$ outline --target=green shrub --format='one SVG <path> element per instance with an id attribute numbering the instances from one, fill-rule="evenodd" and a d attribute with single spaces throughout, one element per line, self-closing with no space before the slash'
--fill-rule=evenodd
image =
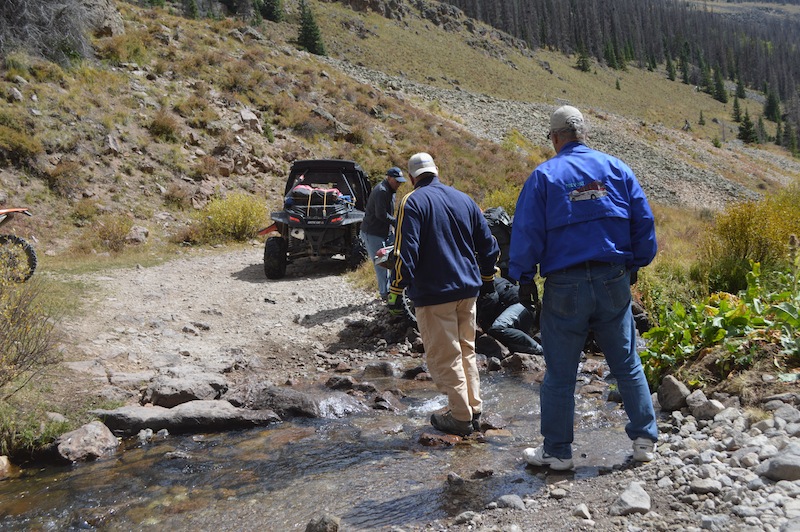
<path id="1" fill-rule="evenodd" d="M 147 128 L 155 138 L 168 142 L 178 142 L 180 139 L 180 127 L 178 121 L 173 115 L 168 112 L 160 109 L 155 115 Z"/>
<path id="2" fill-rule="evenodd" d="M 83 165 L 80 162 L 72 160 L 62 160 L 53 168 L 46 172 L 46 177 L 49 188 L 62 197 L 68 197 L 77 193 L 82 182 Z"/>
<path id="3" fill-rule="evenodd" d="M 501 206 L 510 216 L 514 216 L 517 200 L 521 190 L 520 186 L 508 183 L 504 183 L 500 188 L 495 188 L 488 192 L 481 203 L 483 209 Z"/>
<path id="4" fill-rule="evenodd" d="M 58 355 L 55 349 L 57 339 L 55 329 L 57 321 L 53 311 L 46 303 L 46 290 L 42 283 L 34 278 L 25 283 L 16 283 L 12 281 L 0 279 L 0 389 L 5 389 L 3 395 L 7 397 L 23 386 L 35 375 L 58 361 Z M 6 389 L 13 384 L 15 389 L 10 392 Z"/>
<path id="5" fill-rule="evenodd" d="M 103 250 L 114 252 L 119 252 L 123 250 L 125 246 L 126 238 L 134 222 L 127 216 L 123 214 L 103 214 L 97 218 L 91 226 L 91 231 L 96 245 Z"/>
<path id="6" fill-rule="evenodd" d="M 217 243 L 227 241 L 245 241 L 255 236 L 258 230 L 265 226 L 268 214 L 265 202 L 254 196 L 243 193 L 234 193 L 225 198 L 215 198 L 199 213 L 197 221 L 199 227 L 195 237 L 202 243 Z"/>
<path id="7" fill-rule="evenodd" d="M 750 262 L 758 262 L 765 271 L 779 268 L 787 261 L 789 234 L 800 234 L 800 193 L 800 186 L 792 186 L 764 199 L 733 205 L 717 215 L 713 223 L 709 226 L 702 244 L 694 275 L 698 280 L 707 282 L 710 292 L 723 291 L 734 293 L 746 287 L 746 276 L 750 269 Z"/>
<path id="8" fill-rule="evenodd" d="M 142 64 L 146 63 L 149 56 L 149 49 L 152 49 L 152 38 L 144 29 L 136 31 L 132 31 L 105 39 L 101 41 L 97 44 L 97 52 L 100 57 L 108 60 L 116 64 L 120 64 L 132 62 Z"/>
<path id="9" fill-rule="evenodd" d="M 23 109 L 0 110 L 0 161 L 4 160 L 16 165 L 24 164 L 43 152 L 44 148 L 35 134 L 33 124 L 25 115 Z"/>
<path id="10" fill-rule="evenodd" d="M 23 412 L 9 404 L 0 401 L 0 455 L 20 456 L 21 460 L 37 451 L 43 449 L 54 442 L 60 435 L 72 429 L 69 422 L 63 421 L 45 421 L 44 411 Z"/>
<path id="11" fill-rule="evenodd" d="M 191 204 L 191 199 L 192 193 L 188 186 L 183 185 L 182 183 L 172 182 L 169 185 L 164 195 L 164 201 L 169 205 L 182 209 L 188 208 Z"/>
<path id="12" fill-rule="evenodd" d="M 77 226 L 83 226 L 93 221 L 99 215 L 99 209 L 96 200 L 88 198 L 81 198 L 74 206 L 70 216 Z"/>

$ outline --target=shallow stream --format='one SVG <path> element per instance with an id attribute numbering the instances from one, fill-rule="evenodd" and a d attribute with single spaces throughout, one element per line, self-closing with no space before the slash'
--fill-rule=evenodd
<path id="1" fill-rule="evenodd" d="M 541 469 L 526 467 L 520 456 L 524 448 L 539 443 L 538 386 L 529 375 L 513 376 L 504 373 L 482 375 L 485 412 L 500 414 L 507 424 L 505 429 L 487 432 L 484 442 L 470 441 L 450 447 L 426 447 L 418 442 L 423 431 L 433 432 L 428 422 L 430 414 L 446 404 L 430 382 L 399 381 L 375 382 L 382 389 L 400 388 L 408 395 L 401 401 L 408 408 L 400 413 L 374 411 L 343 419 L 295 420 L 260 429 L 213 434 L 173 435 L 143 444 L 133 437 L 113 458 L 71 466 L 43 468 L 0 483 L 0 528 L 4 530 L 256 530 L 265 531 L 304 530 L 309 521 L 326 513 L 340 517 L 345 531 L 363 531 L 420 525 L 468 510 L 480 510 L 503 494 L 534 494 L 547 482 L 598 475 L 601 468 L 623 463 L 630 455 L 630 443 L 624 432 L 625 414 L 618 405 L 580 396 L 576 415 L 575 472 L 542 474 Z M 446 481 L 451 471 L 468 480 L 463 485 Z M 471 479 L 478 470 L 492 472 L 484 479 Z"/>

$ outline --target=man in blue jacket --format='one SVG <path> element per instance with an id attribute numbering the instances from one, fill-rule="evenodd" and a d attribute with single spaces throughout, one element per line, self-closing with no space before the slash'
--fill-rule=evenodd
<path id="1" fill-rule="evenodd" d="M 375 272 L 380 296 L 383 300 L 387 300 L 390 270 L 374 263 L 374 258 L 378 250 L 385 246 L 385 242 L 394 228 L 396 221 L 394 216 L 395 194 L 400 185 L 406 181 L 400 168 L 392 167 L 387 171 L 386 178 L 373 188 L 366 205 L 365 214 L 360 231 L 360 236 L 363 241 L 369 257 L 373 262 Z"/>
<path id="2" fill-rule="evenodd" d="M 398 211 L 394 250 L 396 256 L 395 269 L 388 299 L 389 309 L 394 314 L 400 314 L 403 288 L 415 305 L 415 314 L 424 346 L 429 373 L 440 391 L 447 395 L 449 411 L 431 416 L 431 424 L 437 429 L 447 433 L 468 436 L 479 423 L 482 404 L 475 349 L 477 295 L 494 291 L 493 281 L 499 248 L 478 206 L 468 195 L 442 183 L 433 158 L 427 153 L 418 153 L 409 158 L 408 171 L 414 189 L 401 200 Z"/>
<path id="3" fill-rule="evenodd" d="M 629 421 L 625 431 L 633 442 L 633 458 L 637 461 L 651 461 L 658 436 L 655 414 L 649 390 L 636 348 L 636 330 L 631 311 L 631 280 L 636 271 L 653 260 L 657 250 L 653 215 L 645 196 L 631 169 L 618 159 L 584 145 L 587 130 L 583 115 L 575 107 L 563 106 L 552 113 L 548 137 L 552 142 L 557 155 L 538 166 L 527 180 L 518 199 L 511 238 L 509 276 L 520 282 L 520 300 L 529 305 L 539 304 L 534 278 L 538 263 L 540 276 L 546 278 L 540 320 L 543 352 L 546 364 L 546 373 L 540 390 L 542 447 L 525 449 L 524 457 L 529 464 L 561 470 L 573 469 L 572 451 L 576 376 L 581 353 L 589 330 L 593 332 L 618 386 Z"/>

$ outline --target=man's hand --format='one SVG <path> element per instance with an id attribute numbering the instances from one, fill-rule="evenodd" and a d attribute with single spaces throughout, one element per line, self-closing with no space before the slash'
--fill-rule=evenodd
<path id="1" fill-rule="evenodd" d="M 402 301 L 397 294 L 393 293 L 389 293 L 387 297 L 387 306 L 391 315 L 395 316 L 399 316 L 403 314 L 403 308 Z"/>
<path id="2" fill-rule="evenodd" d="M 496 291 L 493 279 L 492 281 L 484 281 L 480 289 L 480 296 L 484 296 L 492 293 Z"/>
<path id="3" fill-rule="evenodd" d="M 519 285 L 519 300 L 522 305 L 533 311 L 539 305 L 538 289 L 534 281 Z"/>

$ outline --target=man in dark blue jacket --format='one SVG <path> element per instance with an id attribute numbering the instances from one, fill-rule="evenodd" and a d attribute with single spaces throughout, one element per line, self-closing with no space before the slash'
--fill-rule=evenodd
<path id="1" fill-rule="evenodd" d="M 479 293 L 494 291 L 493 281 L 499 248 L 479 207 L 469 196 L 441 182 L 433 158 L 427 153 L 417 153 L 409 159 L 408 170 L 414 189 L 402 199 L 398 211 L 394 251 L 396 258 L 394 278 L 391 283 L 388 300 L 390 311 L 398 314 L 402 312 L 401 305 L 402 294 L 404 287 L 415 306 L 415 313 L 425 350 L 428 369 L 439 390 L 447 395 L 449 410 L 443 414 L 432 414 L 431 425 L 444 432 L 464 436 L 470 434 L 478 423 L 482 407 L 479 378 L 475 352 L 476 300 Z"/>
<path id="2" fill-rule="evenodd" d="M 365 214 L 360 231 L 360 236 L 365 245 L 369 257 L 373 262 L 380 296 L 383 300 L 387 299 L 390 270 L 374 263 L 374 259 L 377 251 L 386 245 L 386 241 L 396 224 L 394 213 L 394 200 L 395 194 L 400 185 L 406 181 L 401 170 L 395 166 L 387 171 L 386 178 L 373 188 L 366 205 Z"/>
<path id="3" fill-rule="evenodd" d="M 540 323 L 546 372 L 540 391 L 542 447 L 525 449 L 524 457 L 529 464 L 561 470 L 573 469 L 572 451 L 576 376 L 581 352 L 590 329 L 617 382 L 629 420 L 625 430 L 633 443 L 633 458 L 637 461 L 651 461 L 658 436 L 656 420 L 649 389 L 636 348 L 636 331 L 631 309 L 631 277 L 638 269 L 652 262 L 657 250 L 653 215 L 644 193 L 630 168 L 621 160 L 585 146 L 586 124 L 579 109 L 563 105 L 552 114 L 548 137 L 552 142 L 557 155 L 538 166 L 525 183 L 517 202 L 511 240 L 509 276 L 520 283 L 520 300 L 530 305 L 539 302 L 534 280 L 537 264 L 545 281 Z"/>

